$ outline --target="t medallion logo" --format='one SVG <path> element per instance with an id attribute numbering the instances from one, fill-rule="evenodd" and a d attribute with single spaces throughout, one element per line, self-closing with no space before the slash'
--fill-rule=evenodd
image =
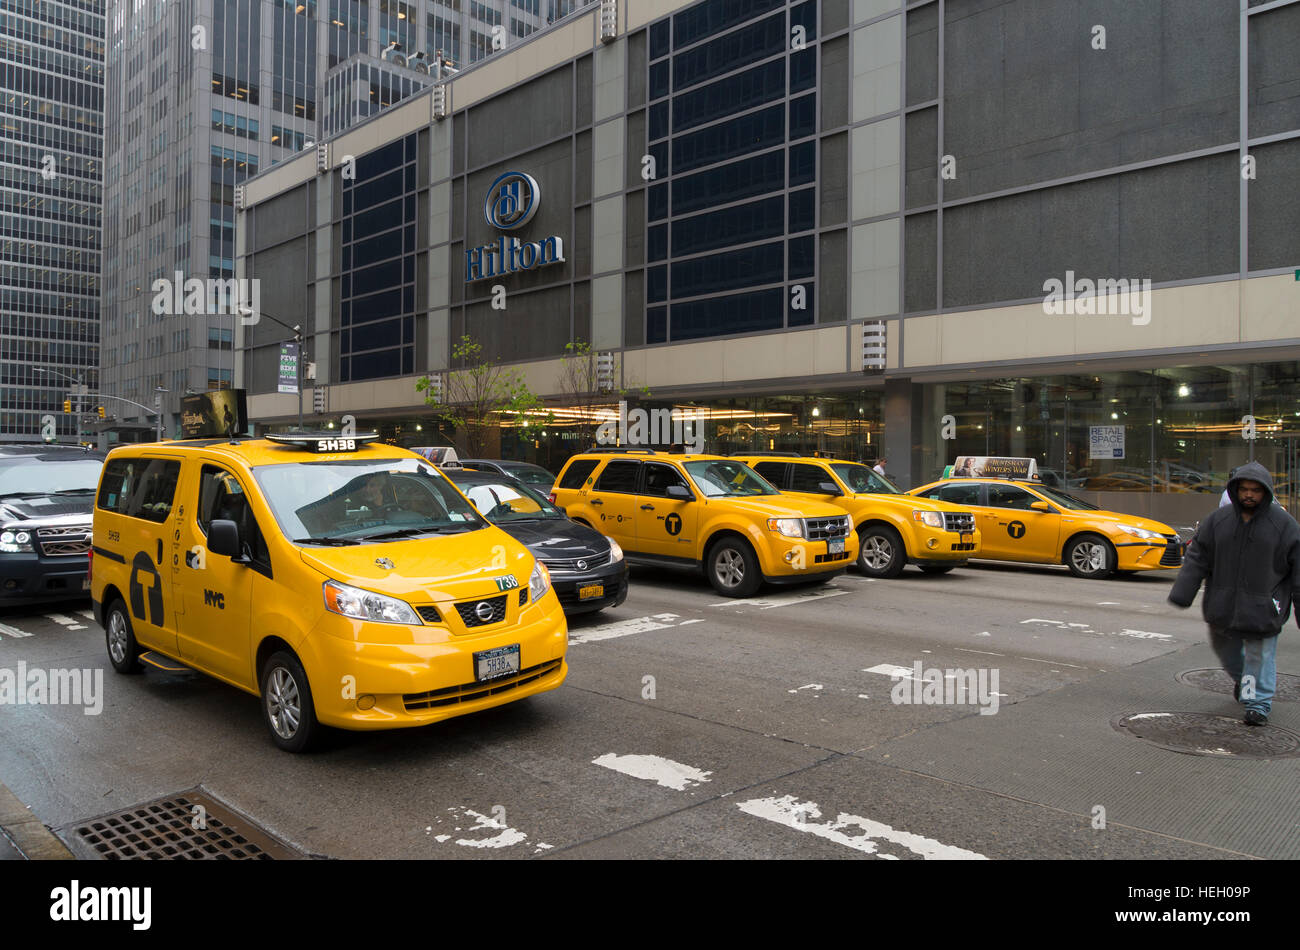
<path id="1" fill-rule="evenodd" d="M 1007 526 L 1007 532 L 1011 538 L 1018 539 L 1024 535 L 1026 531 L 1026 525 L 1022 522 L 1017 520 L 1010 522 Z"/>
<path id="2" fill-rule="evenodd" d="M 527 224 L 535 214 L 540 198 L 540 189 L 536 180 L 526 173 L 507 172 L 496 179 L 489 188 L 484 206 L 485 218 L 490 226 L 503 230 L 514 230 Z"/>

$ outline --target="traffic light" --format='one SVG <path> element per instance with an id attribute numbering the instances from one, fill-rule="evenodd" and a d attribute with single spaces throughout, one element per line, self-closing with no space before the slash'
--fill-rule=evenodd
<path id="1" fill-rule="evenodd" d="M 105 407 L 99 406 L 97 410 L 98 415 L 101 420 L 106 418 L 106 414 Z"/>
<path id="2" fill-rule="evenodd" d="M 72 404 L 70 399 L 66 399 L 63 404 L 63 413 L 72 413 Z"/>

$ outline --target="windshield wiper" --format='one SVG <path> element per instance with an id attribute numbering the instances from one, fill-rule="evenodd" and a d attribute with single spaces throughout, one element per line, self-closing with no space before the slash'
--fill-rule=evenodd
<path id="1" fill-rule="evenodd" d="M 5 498 L 20 498 L 43 497 L 51 493 L 40 491 L 16 491 L 14 492 L 8 492 L 0 493 L 0 499 Z"/>
<path id="2" fill-rule="evenodd" d="M 430 525 L 397 529 L 389 531 L 359 536 L 358 540 L 367 541 L 391 539 L 411 538 L 425 534 L 458 533 L 475 529 L 470 524 L 463 525 Z"/>
<path id="3" fill-rule="evenodd" d="M 313 537 L 293 539 L 292 543 L 299 544 L 315 544 L 339 546 L 360 544 L 360 541 L 351 538 L 333 537 L 326 537 Z"/>
<path id="4" fill-rule="evenodd" d="M 98 489 L 91 487 L 93 488 L 79 488 L 58 490 L 49 494 L 63 495 L 66 494 L 76 494 L 93 493 Z"/>

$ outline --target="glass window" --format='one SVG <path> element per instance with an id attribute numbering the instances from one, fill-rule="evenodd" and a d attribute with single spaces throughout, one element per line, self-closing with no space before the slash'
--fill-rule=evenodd
<path id="1" fill-rule="evenodd" d="M 180 461 L 135 458 L 127 460 L 118 460 L 105 468 L 97 503 L 100 508 L 158 523 L 165 522 L 170 514 L 180 470 Z"/>
<path id="2" fill-rule="evenodd" d="M 899 490 L 884 478 L 865 465 L 853 463 L 836 463 L 831 465 L 832 469 L 850 491 L 856 493 L 900 494 Z"/>
<path id="3" fill-rule="evenodd" d="M 649 50 L 650 59 L 657 59 L 668 54 L 670 50 L 671 38 L 671 21 L 666 19 L 658 23 L 652 25 L 650 29 Z"/>
<path id="4" fill-rule="evenodd" d="M 582 487 L 588 477 L 598 464 L 598 460 L 592 459 L 581 459 L 571 463 L 565 471 L 560 480 L 558 487 L 569 489 L 577 489 Z"/>
<path id="5" fill-rule="evenodd" d="M 786 107 L 779 105 L 722 122 L 695 133 L 675 137 L 672 143 L 673 173 L 680 173 L 728 159 L 750 154 L 772 146 L 784 144 Z"/>
<path id="6" fill-rule="evenodd" d="M 644 463 L 645 477 L 644 487 L 641 494 L 666 497 L 668 487 L 675 485 L 689 489 L 689 485 L 675 467 L 660 463 Z"/>
<path id="7" fill-rule="evenodd" d="M 944 483 L 933 488 L 926 492 L 924 497 L 959 505 L 972 506 L 980 506 L 980 483 Z"/>
<path id="8" fill-rule="evenodd" d="M 804 463 L 794 463 L 790 486 L 791 491 L 800 492 L 826 494 L 821 484 L 834 481 L 820 466 Z"/>
<path id="9" fill-rule="evenodd" d="M 636 487 L 637 471 L 641 462 L 622 460 L 613 460 L 603 470 L 594 487 L 595 491 L 600 492 L 604 491 L 622 493 L 633 493 Z"/>
<path id="10" fill-rule="evenodd" d="M 783 199 L 779 196 L 736 206 L 672 222 L 672 248 L 674 256 L 682 256 L 727 246 L 776 236 L 784 231 Z"/>
<path id="11" fill-rule="evenodd" d="M 648 234 L 648 260 L 653 262 L 666 260 L 668 245 L 668 231 L 666 225 L 657 225 L 650 228 Z"/>
<path id="12" fill-rule="evenodd" d="M 767 290 L 672 304 L 672 336 L 674 341 L 694 338 L 777 329 L 783 326 L 785 290 L 781 288 L 772 288 Z"/>
<path id="13" fill-rule="evenodd" d="M 814 276 L 814 267 L 815 237 L 810 236 L 789 240 L 788 266 L 790 279 L 810 278 Z"/>
<path id="14" fill-rule="evenodd" d="M 700 491 L 707 497 L 736 497 L 779 494 L 778 490 L 747 465 L 735 460 L 691 461 L 684 464 L 688 473 Z"/>
<path id="15" fill-rule="evenodd" d="M 811 230 L 815 227 L 815 190 L 810 188 L 791 194 L 789 200 L 789 232 L 794 233 Z"/>
<path id="16" fill-rule="evenodd" d="M 675 180 L 672 185 L 673 215 L 680 215 L 768 192 L 782 190 L 783 154 L 777 150 Z"/>
<path id="17" fill-rule="evenodd" d="M 1033 502 L 1041 500 L 1023 489 L 1010 485 L 988 485 L 987 489 L 988 493 L 988 506 L 1021 510 L 1029 510 Z"/>
<path id="18" fill-rule="evenodd" d="M 816 81 L 817 54 L 815 45 L 802 51 L 793 53 L 790 58 L 790 94 L 814 88 Z"/>
<path id="19" fill-rule="evenodd" d="M 679 132 L 761 104 L 782 95 L 785 90 L 785 60 L 777 60 L 677 96 L 673 99 L 673 131 Z"/>
<path id="20" fill-rule="evenodd" d="M 783 280 L 785 251 L 784 241 L 772 243 L 671 263 L 672 295 L 677 298 L 779 281 Z"/>
<path id="21" fill-rule="evenodd" d="M 798 139 L 816 133 L 816 96 L 814 94 L 801 97 L 791 102 L 789 107 L 790 117 L 789 123 L 791 140 Z"/>
<path id="22" fill-rule="evenodd" d="M 775 461 L 756 462 L 752 467 L 763 477 L 777 488 L 786 488 L 788 463 Z"/>
<path id="23" fill-rule="evenodd" d="M 753 62 L 784 51 L 786 38 L 784 13 L 779 13 L 673 57 L 673 75 L 674 91 L 680 91 Z"/>
<path id="24" fill-rule="evenodd" d="M 651 65 L 649 72 L 649 80 L 650 98 L 655 99 L 667 96 L 670 90 L 670 64 L 668 60 Z"/>
<path id="25" fill-rule="evenodd" d="M 782 6 L 784 0 L 706 0 L 673 17 L 673 40 L 675 49 L 680 49 L 689 44 L 724 30 L 762 13 Z"/>

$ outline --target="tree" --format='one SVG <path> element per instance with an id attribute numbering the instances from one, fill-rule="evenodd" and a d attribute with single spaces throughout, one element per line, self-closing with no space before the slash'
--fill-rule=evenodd
<path id="1" fill-rule="evenodd" d="M 511 415 L 521 430 L 521 438 L 530 438 L 553 418 L 544 408 L 541 399 L 529 389 L 521 372 L 503 367 L 499 361 L 490 361 L 483 354 L 483 346 L 468 335 L 463 335 L 452 349 L 452 362 L 460 367 L 446 372 L 440 399 L 427 375 L 416 381 L 416 390 L 423 393 L 427 405 L 434 406 L 445 420 L 464 432 L 468 457 L 483 457 L 491 446 L 490 434 L 500 425 L 500 415 Z"/>
<path id="2" fill-rule="evenodd" d="M 566 407 L 576 410 L 575 429 L 579 437 L 579 444 L 584 449 L 594 443 L 595 435 L 601 421 L 597 416 L 597 410 L 604 408 L 616 408 L 618 401 L 626 398 L 633 389 L 641 396 L 649 396 L 648 387 L 630 387 L 620 384 L 621 360 L 615 355 L 609 365 L 607 380 L 601 381 L 598 355 L 587 341 L 578 340 L 565 345 L 557 387 Z"/>

